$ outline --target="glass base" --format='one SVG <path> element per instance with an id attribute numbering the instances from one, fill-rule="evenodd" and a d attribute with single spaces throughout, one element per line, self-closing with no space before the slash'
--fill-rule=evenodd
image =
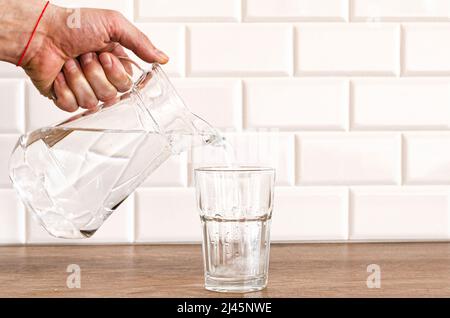
<path id="1" fill-rule="evenodd" d="M 267 276 L 253 278 L 241 279 L 220 278 L 207 275 L 205 277 L 205 289 L 216 292 L 243 293 L 253 292 L 263 290 L 267 285 Z"/>

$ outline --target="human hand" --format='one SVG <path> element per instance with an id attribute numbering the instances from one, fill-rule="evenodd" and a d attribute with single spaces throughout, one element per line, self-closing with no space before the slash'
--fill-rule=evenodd
<path id="1" fill-rule="evenodd" d="M 55 104 L 63 110 L 72 112 L 80 107 L 92 109 L 96 107 L 99 101 L 106 101 L 115 97 L 117 93 L 127 91 L 131 86 L 131 82 L 127 73 L 131 73 L 131 67 L 128 63 L 120 61 L 117 56 L 126 56 L 124 47 L 130 49 L 140 58 L 148 63 L 157 62 L 163 64 L 167 63 L 168 57 L 153 46 L 149 39 L 133 25 L 122 15 L 116 11 L 97 9 L 80 9 L 81 28 L 70 28 L 67 23 L 69 15 L 74 12 L 51 4 L 47 10 L 22 64 L 23 68 L 42 95 L 54 99 Z M 41 1 L 33 1 L 37 8 L 42 9 L 45 2 Z"/>

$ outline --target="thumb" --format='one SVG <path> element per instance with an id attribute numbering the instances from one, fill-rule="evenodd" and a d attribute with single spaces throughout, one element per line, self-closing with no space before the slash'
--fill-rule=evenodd
<path id="1" fill-rule="evenodd" d="M 156 48 L 144 33 L 143 33 L 130 22 L 121 14 L 114 11 L 112 19 L 108 19 L 109 23 L 110 23 L 109 34 L 111 41 L 120 43 L 123 46 L 131 50 L 140 58 L 148 63 L 157 62 L 161 64 L 166 64 L 169 60 L 168 56 L 164 53 Z"/>

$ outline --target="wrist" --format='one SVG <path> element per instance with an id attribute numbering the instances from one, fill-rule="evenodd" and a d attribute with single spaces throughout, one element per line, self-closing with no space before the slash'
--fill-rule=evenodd
<path id="1" fill-rule="evenodd" d="M 47 2 L 43 0 L 21 1 L 8 1 L 0 0 L 0 6 L 4 8 L 4 13 L 1 17 L 0 22 L 0 60 L 12 63 L 17 64 L 29 40 L 37 21 Z M 26 57 L 33 52 L 44 40 L 47 34 L 48 23 L 44 23 L 52 13 L 53 9 L 50 4 L 37 29 L 30 46 L 26 53 Z"/>

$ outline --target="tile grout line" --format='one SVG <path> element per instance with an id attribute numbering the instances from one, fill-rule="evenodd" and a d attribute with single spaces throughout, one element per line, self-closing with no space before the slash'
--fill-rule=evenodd
<path id="1" fill-rule="evenodd" d="M 298 64 L 297 57 L 297 28 L 296 24 L 292 24 L 292 62 L 291 77 L 295 78 L 297 76 L 296 72 L 297 68 L 297 62 Z"/>
<path id="2" fill-rule="evenodd" d="M 27 82 L 25 79 L 22 84 L 23 102 L 23 118 L 22 125 L 23 130 L 22 132 L 23 134 L 26 133 L 29 127 L 28 126 L 29 122 L 28 117 L 28 113 L 30 101 L 30 98 L 28 92 L 29 91 Z"/>
<path id="3" fill-rule="evenodd" d="M 139 17 L 138 2 L 140 0 L 133 0 L 131 4 L 132 8 L 133 16 L 133 22 L 137 23 L 141 22 L 139 21 Z"/>
<path id="4" fill-rule="evenodd" d="M 295 173 L 294 180 L 294 186 L 300 186 L 300 173 L 301 169 L 300 168 L 301 162 L 301 158 L 300 154 L 301 150 L 301 140 L 298 132 L 294 134 L 294 159 L 295 157 L 294 168 Z"/>
<path id="5" fill-rule="evenodd" d="M 138 198 L 139 194 L 137 190 L 133 198 L 134 199 L 133 208 L 133 221 L 132 225 L 133 230 L 132 237 L 132 242 L 133 244 L 137 243 L 138 223 L 139 218 L 138 217 L 138 211 L 139 207 L 138 202 Z"/>
<path id="6" fill-rule="evenodd" d="M 347 115 L 346 132 L 350 132 L 354 130 L 354 85 L 353 80 L 349 79 L 348 82 L 348 92 L 347 111 Z"/>
<path id="7" fill-rule="evenodd" d="M 246 85 L 244 80 L 240 79 L 241 99 L 241 111 L 239 131 L 236 132 L 244 132 L 247 128 L 247 122 L 248 124 L 247 116 L 248 118 L 247 109 L 247 98 Z"/>
<path id="8" fill-rule="evenodd" d="M 191 45 L 190 41 L 191 37 L 189 26 L 190 25 L 185 23 L 184 26 L 184 47 L 185 55 L 184 60 L 185 58 L 184 73 L 184 78 L 193 77 L 191 74 L 192 73 L 191 66 Z"/>
<path id="9" fill-rule="evenodd" d="M 405 39 L 405 32 L 404 28 L 403 23 L 400 23 L 399 28 L 399 35 L 400 39 L 399 48 L 399 78 L 407 76 L 405 71 L 406 69 L 405 60 L 405 44 L 406 46 Z"/>
<path id="10" fill-rule="evenodd" d="M 353 0 L 347 0 L 347 18 L 347 23 L 351 23 L 354 22 L 353 13 L 353 6 L 354 8 Z"/>
<path id="11" fill-rule="evenodd" d="M 128 226 L 128 230 L 132 232 L 129 234 L 128 235 L 128 241 L 131 243 L 135 243 L 136 239 L 136 234 L 135 236 L 136 228 L 136 201 L 137 191 L 135 191 L 132 196 L 132 212 L 129 217 L 130 218 L 131 216 L 131 220 L 129 220 L 130 222 Z"/>
<path id="12" fill-rule="evenodd" d="M 400 182 L 399 186 L 404 186 L 405 182 L 407 167 L 406 152 L 407 154 L 407 145 L 404 134 L 403 132 L 400 132 Z"/>
<path id="13" fill-rule="evenodd" d="M 347 220 L 348 224 L 347 225 L 347 241 L 350 241 L 354 231 L 353 230 L 353 222 L 354 216 L 353 218 L 354 209 L 353 194 L 353 190 L 351 186 L 350 185 L 347 189 L 347 201 L 348 199 L 347 211 L 348 215 Z"/>

